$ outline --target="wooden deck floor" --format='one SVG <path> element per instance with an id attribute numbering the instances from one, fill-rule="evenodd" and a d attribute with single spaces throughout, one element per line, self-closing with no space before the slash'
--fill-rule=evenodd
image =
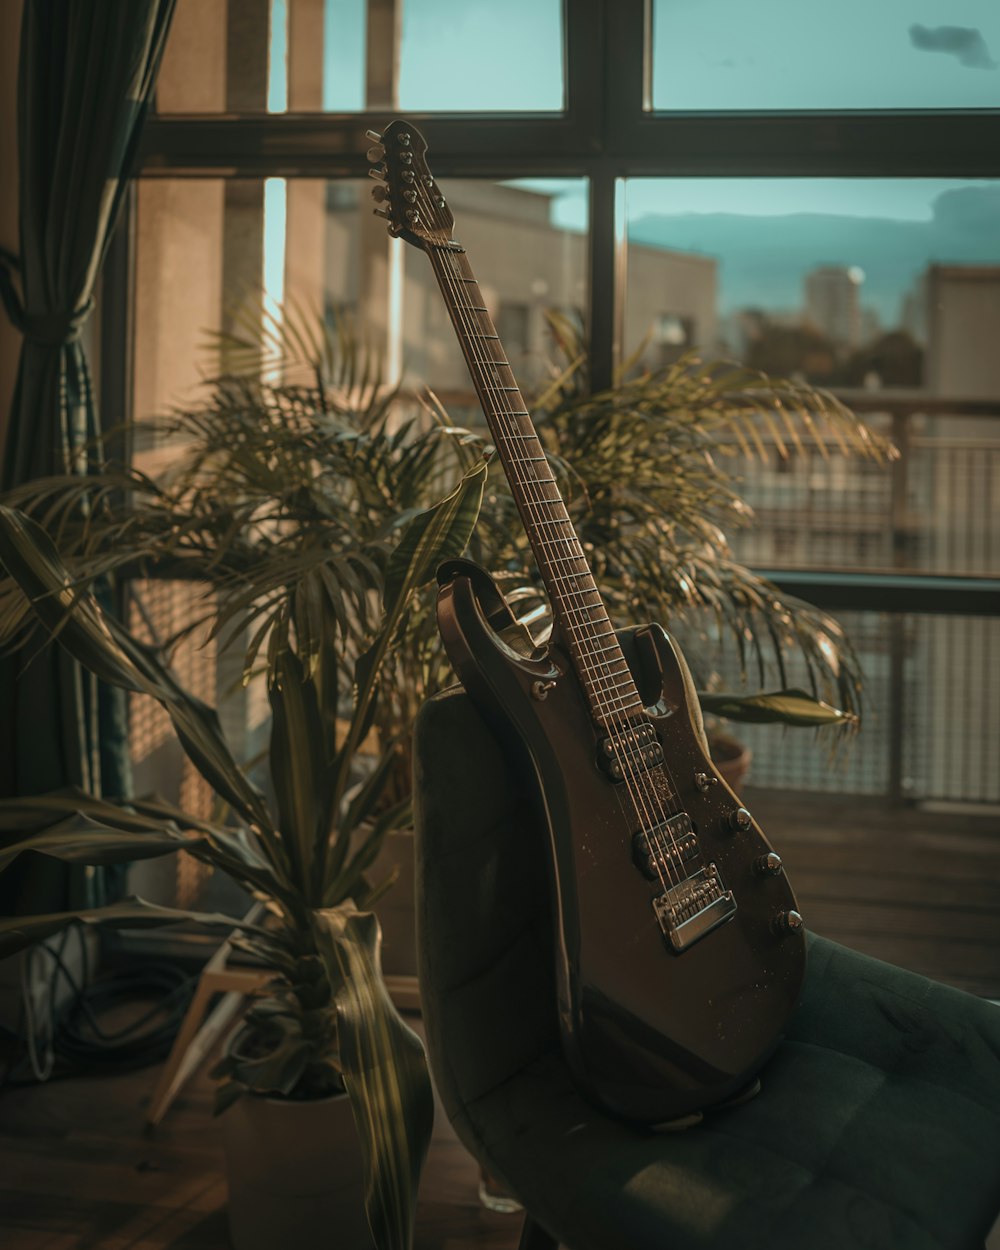
<path id="1" fill-rule="evenodd" d="M 0 1094 L 0 1247 L 8 1250 L 226 1250 L 225 1187 L 217 1125 L 210 1119 L 211 1087 L 204 1074 L 194 1080 L 153 1138 L 143 1135 L 142 1118 L 157 1073 L 147 1072 L 66 1080 L 39 1087 L 12 1089 Z M 1000 998 L 1000 826 L 988 820 L 893 812 L 835 800 L 756 794 L 749 789 L 744 797 L 783 856 L 809 927 L 855 948 L 978 993 Z M 482 1211 L 476 1198 L 477 1170 L 439 1114 L 421 1193 L 417 1250 L 515 1250 L 520 1218 Z"/>

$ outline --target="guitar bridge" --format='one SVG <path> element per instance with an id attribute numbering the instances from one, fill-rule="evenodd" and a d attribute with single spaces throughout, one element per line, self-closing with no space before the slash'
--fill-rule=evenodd
<path id="1" fill-rule="evenodd" d="M 726 891 L 717 867 L 713 862 L 678 885 L 669 889 L 653 900 L 654 911 L 663 933 L 673 950 L 679 953 L 729 919 L 736 911 L 737 905 L 731 891 Z"/>

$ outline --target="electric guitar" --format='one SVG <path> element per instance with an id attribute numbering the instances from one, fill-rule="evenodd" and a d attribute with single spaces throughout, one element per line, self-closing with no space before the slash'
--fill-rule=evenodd
<path id="1" fill-rule="evenodd" d="M 413 125 L 397 119 L 381 135 L 369 131 L 374 196 L 392 234 L 425 251 L 432 265 L 551 602 L 554 627 L 550 645 L 538 646 L 518 622 L 490 575 L 468 560 L 449 560 L 439 571 L 438 623 L 447 654 L 471 698 L 520 759 L 547 832 L 552 884 L 558 1012 L 565 1052 L 578 1084 L 590 1098 L 621 1119 L 657 1124 L 739 1095 L 774 1048 L 798 997 L 805 965 L 804 931 L 782 865 L 750 813 L 713 768 L 689 671 L 679 650 L 659 625 L 615 633 L 464 249 L 453 238 L 454 218 L 426 162 L 426 142 Z"/>

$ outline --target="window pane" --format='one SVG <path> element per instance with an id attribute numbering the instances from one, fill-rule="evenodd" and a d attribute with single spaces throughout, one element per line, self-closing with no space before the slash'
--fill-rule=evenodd
<path id="1" fill-rule="evenodd" d="M 162 113 L 358 111 L 364 109 L 369 87 L 380 102 L 392 96 L 392 21 L 379 22 L 375 28 L 379 44 L 369 50 L 367 0 L 178 0 L 157 87 L 157 109 Z M 401 109 L 478 111 L 559 110 L 563 108 L 562 6 L 558 0 L 511 0 L 501 8 L 481 0 L 469 0 L 460 6 L 440 0 L 399 0 L 402 13 L 398 92 Z"/>
<path id="2" fill-rule="evenodd" d="M 1000 105 L 997 64 L 1000 54 L 1000 8 L 991 0 L 841 0 L 836 6 L 823 0 L 771 0 L 762 6 L 739 0 L 653 0 L 653 108 L 692 110 L 994 108 Z"/>
<path id="3" fill-rule="evenodd" d="M 842 392 L 848 404 L 896 441 L 902 458 L 889 468 L 807 447 L 803 455 L 781 458 L 772 440 L 767 462 L 742 454 L 733 435 L 725 462 L 755 513 L 755 524 L 731 537 L 739 558 L 762 567 L 904 568 L 942 573 L 995 575 L 1000 547 L 1000 416 L 982 414 L 983 400 L 1000 410 L 1000 229 L 1000 184 L 928 180 L 703 180 L 632 180 L 628 186 L 628 274 L 626 345 L 650 367 L 671 363 L 692 347 L 707 358 L 735 359 L 775 377 L 789 377 Z"/>
<path id="4" fill-rule="evenodd" d="M 563 108 L 561 0 L 508 0 L 500 6 L 492 0 L 466 0 L 459 6 L 451 0 L 406 0 L 403 6 L 403 33 L 399 98 L 402 109 L 443 110 L 559 110 Z"/>
<path id="5" fill-rule="evenodd" d="M 557 354 L 546 315 L 555 311 L 581 326 L 585 301 L 587 194 L 584 180 L 524 180 L 502 183 L 449 179 L 442 186 L 455 217 L 455 236 L 464 246 L 519 382 L 527 389 L 546 375 Z M 404 354 L 407 378 L 429 384 L 437 393 L 454 397 L 463 409 L 477 411 L 468 373 L 427 256 L 409 247 L 405 256 Z"/>
<path id="6" fill-rule="evenodd" d="M 690 345 L 777 373 L 799 372 L 813 382 L 835 385 L 932 385 L 965 395 L 1000 391 L 994 356 L 986 347 L 996 330 L 987 316 L 996 305 L 996 275 L 987 272 L 1000 264 L 1000 183 L 919 179 L 634 179 L 628 183 L 627 221 L 630 281 L 627 309 L 627 343 L 634 348 L 648 335 L 651 360 Z M 945 320 L 933 319 L 944 298 L 950 303 Z M 959 334 L 960 306 L 969 323 Z"/>

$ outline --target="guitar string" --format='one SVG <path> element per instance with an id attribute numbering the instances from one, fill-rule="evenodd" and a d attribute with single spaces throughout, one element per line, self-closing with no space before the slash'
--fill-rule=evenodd
<path id="1" fill-rule="evenodd" d="M 524 414 L 526 410 L 514 411 L 508 407 L 510 390 L 501 384 L 498 370 L 510 366 L 492 357 L 484 358 L 471 346 L 473 338 L 480 338 L 490 330 L 478 321 L 471 321 L 468 314 L 477 314 L 483 310 L 481 306 L 472 304 L 462 297 L 463 275 L 458 257 L 465 255 L 448 249 L 437 249 L 435 254 L 439 261 L 435 268 L 440 270 L 450 292 L 469 344 L 469 355 L 479 368 L 485 391 L 491 393 L 493 413 L 501 433 L 505 433 L 504 419 L 522 439 L 535 439 L 539 450 L 543 451 L 534 430 L 524 433 L 513 418 Z M 685 879 L 677 839 L 671 829 L 666 830 L 676 854 L 668 855 L 662 839 L 662 829 L 668 819 L 659 791 L 647 789 L 648 770 L 639 771 L 633 768 L 631 758 L 627 755 L 621 761 L 623 778 L 640 824 L 644 816 L 650 827 L 642 830 L 650 860 L 656 869 L 662 885 L 666 886 L 661 869 L 665 869 L 671 881 Z M 630 705 L 642 710 L 641 701 L 631 705 L 624 699 L 617 697 L 617 708 L 602 697 L 601 673 L 592 668 L 585 646 L 577 641 L 578 662 L 591 683 L 598 709 L 605 717 L 611 730 L 626 734 L 635 729 L 624 716 Z M 520 457 L 511 456 L 511 474 L 522 489 L 522 499 L 530 521 L 542 505 L 566 509 L 557 489 L 555 500 L 539 494 L 540 487 L 551 483 L 528 477 L 515 466 Z M 595 584 L 592 589 L 580 593 L 597 594 L 598 603 L 571 606 L 557 593 L 557 598 L 575 624 L 596 625 L 591 611 L 599 608 L 611 627 Z M 576 575 L 594 581 L 586 557 L 581 550 L 564 558 L 583 562 L 586 571 Z M 567 513 L 565 521 L 558 522 L 569 526 L 573 537 L 560 540 L 579 547 L 579 540 Z M 614 673 L 608 662 L 603 662 L 604 677 L 631 676 L 626 664 L 624 673 Z M 664 757 L 663 766 L 674 793 L 678 793 L 676 783 Z M 553 542 L 544 540 L 535 524 L 536 536 L 544 548 L 552 548 Z M 485 365 L 490 365 L 497 377 L 491 383 L 486 372 Z M 454 257 L 460 270 L 457 275 L 448 263 Z M 467 280 L 478 286 L 470 267 Z M 611 663 L 624 663 L 624 656 L 620 654 Z M 527 489 L 530 485 L 537 497 L 532 500 Z M 656 819 L 655 807 L 660 809 L 661 820 Z M 474 324 L 477 328 L 474 336 L 471 328 Z M 516 381 L 511 370 L 511 382 Z"/>
<path id="2" fill-rule="evenodd" d="M 488 407 L 492 411 L 500 433 L 504 433 L 504 418 L 516 415 L 505 403 L 502 407 L 497 398 L 497 392 L 505 396 L 509 393 L 498 382 L 490 382 L 487 377 L 485 367 L 488 363 L 495 371 L 504 366 L 495 358 L 484 359 L 473 347 L 474 336 L 470 326 L 476 324 L 479 338 L 488 330 L 477 320 L 473 323 L 469 317 L 469 313 L 481 311 L 480 306 L 471 304 L 459 294 L 466 282 L 471 282 L 478 286 L 470 271 L 467 279 L 463 280 L 461 272 L 457 276 L 447 261 L 458 258 L 451 249 L 437 249 L 433 255 L 436 260 L 435 269 L 439 272 L 446 295 L 451 293 L 451 300 L 459 323 L 460 338 L 464 331 L 464 340 L 471 360 L 479 369 L 481 382 L 485 391 L 489 393 L 493 401 Z M 642 800 L 642 793 L 636 794 L 632 784 L 633 776 L 626 763 L 623 772 L 623 779 L 632 798 L 635 810 L 635 819 L 641 823 L 644 815 L 651 829 L 642 830 L 651 859 L 665 887 L 659 867 L 661 863 L 672 876 L 669 862 L 660 858 L 650 844 L 649 834 L 656 823 L 648 807 Z M 542 485 L 537 478 L 529 479 L 512 463 L 511 474 L 515 485 L 522 487 L 522 503 L 528 515 L 529 523 L 533 520 L 532 513 L 542 504 L 549 506 L 562 503 L 561 499 L 551 500 L 539 494 L 539 490 Z M 601 698 L 601 686 L 598 677 L 588 659 L 585 648 L 578 648 L 581 652 L 580 661 L 597 695 L 597 703 L 607 718 L 612 732 L 616 729 L 614 708 Z M 596 624 L 589 612 L 602 604 L 598 603 L 576 608 L 566 604 L 570 616 Z M 538 437 L 533 433 L 526 436 L 515 423 L 514 427 L 523 438 Z M 529 485 L 534 489 L 536 499 L 532 499 L 528 489 Z M 552 548 L 552 543 L 541 540 L 544 547 Z M 581 554 L 572 558 L 587 561 Z M 610 667 L 605 665 L 606 672 L 610 673 Z M 637 701 L 635 706 L 641 708 L 642 704 Z M 567 523 L 572 531 L 572 524 L 567 519 Z M 572 540 L 578 543 L 575 533 Z M 584 618 L 584 610 L 589 614 Z"/>
<path id="3" fill-rule="evenodd" d="M 497 392 L 505 396 L 509 393 L 497 382 L 489 382 L 485 367 L 488 363 L 496 370 L 503 366 L 494 358 L 485 359 L 472 348 L 473 337 L 468 312 L 479 312 L 479 307 L 469 303 L 460 297 L 462 278 L 456 278 L 447 261 L 455 254 L 449 250 L 436 253 L 440 260 L 440 271 L 460 323 L 459 330 L 464 331 L 469 357 L 479 369 L 480 382 L 492 401 L 487 407 L 494 417 L 499 435 L 505 434 L 503 418 L 514 418 L 514 411 L 500 406 Z M 644 800 L 641 788 L 638 793 L 632 784 L 634 777 L 626 766 L 623 770 L 623 779 L 632 802 L 634 813 L 633 819 L 639 822 L 650 860 L 664 889 L 668 888 L 663 871 L 674 885 L 673 870 L 668 858 L 664 858 L 652 845 L 650 836 L 657 823 Z M 532 513 L 542 504 L 550 505 L 562 502 L 538 495 L 534 500 L 530 497 L 529 486 L 537 493 L 542 484 L 536 479 L 529 479 L 512 463 L 509 470 L 515 486 L 521 487 L 521 503 L 527 513 L 529 524 L 533 521 Z M 615 731 L 615 711 L 600 699 L 601 686 L 583 648 L 579 659 L 597 694 L 597 701 L 608 722 L 609 730 Z M 584 607 L 574 608 L 567 604 L 568 614 L 579 616 L 582 623 Z M 630 823 L 620 794 L 616 792 L 623 817 Z M 543 540 L 538 532 L 542 547 L 551 547 L 553 543 Z M 514 428 L 526 438 L 531 436 L 525 435 L 515 423 Z M 641 828 L 644 818 L 650 829 Z M 477 321 L 478 331 L 485 328 Z M 592 617 L 588 617 L 589 623 L 594 624 Z M 469 281 L 474 281 L 470 273 Z"/>
<path id="4" fill-rule="evenodd" d="M 657 872 L 663 885 L 663 877 L 660 868 L 661 863 L 672 877 L 673 866 L 654 850 L 650 842 L 650 835 L 654 833 L 658 851 L 662 852 L 664 845 L 662 841 L 661 828 L 666 822 L 666 813 L 663 808 L 662 796 L 658 791 L 652 794 L 646 789 L 646 783 L 649 779 L 645 769 L 641 777 L 632 767 L 631 759 L 627 756 L 622 762 L 623 779 L 632 799 L 636 812 L 636 819 L 641 820 L 643 814 L 649 819 L 650 811 L 646 800 L 652 800 L 664 818 L 663 822 L 649 820 L 650 828 L 642 830 L 651 861 L 657 868 Z M 606 698 L 601 699 L 604 692 L 598 679 L 599 673 L 588 663 L 586 649 L 582 644 L 582 640 L 585 635 L 580 634 L 577 641 L 577 662 L 590 682 L 596 698 L 592 698 L 609 722 L 609 728 L 613 730 L 617 728 L 626 733 L 633 728 L 630 722 L 621 720 L 629 706 L 627 699 L 621 696 L 612 696 L 619 707 L 615 708 Z M 511 381 L 515 383 L 515 391 L 519 394 L 513 374 L 508 363 L 503 364 L 492 358 L 487 361 L 480 357 L 471 347 L 473 337 L 482 338 L 482 334 L 472 336 L 467 329 L 472 323 L 468 320 L 467 312 L 480 312 L 479 306 L 472 306 L 459 297 L 461 277 L 456 281 L 448 265 L 442 263 L 440 267 L 452 292 L 454 305 L 464 323 L 471 359 L 482 368 L 487 362 L 497 375 L 500 367 L 507 367 L 511 375 Z M 595 593 L 598 600 L 597 604 L 588 604 L 577 607 L 570 607 L 562 593 L 557 590 L 554 598 L 563 603 L 571 638 L 573 637 L 572 623 L 574 615 L 582 619 L 586 608 L 586 623 L 592 628 L 596 623 L 591 614 L 594 608 L 600 608 L 610 629 L 610 622 L 595 584 L 592 591 L 576 591 L 579 595 Z M 524 487 L 528 485 L 529 480 L 518 472 L 511 464 L 512 476 L 522 487 L 522 500 L 525 511 L 529 514 L 541 504 L 551 507 L 556 504 L 565 509 L 557 488 L 555 501 L 538 494 L 539 487 L 544 484 L 533 477 L 530 481 L 536 492 L 536 498 L 533 502 Z M 494 413 L 499 429 L 503 426 L 502 416 L 512 417 L 516 415 L 506 405 L 506 397 L 509 391 L 498 383 L 483 387 L 488 391 L 500 392 L 505 398 L 503 407 L 498 402 Z M 593 578 L 586 558 L 581 549 L 578 554 L 563 557 L 567 559 L 580 560 L 584 564 L 586 572 L 576 574 L 580 577 L 587 577 L 593 583 Z M 549 523 L 567 524 L 573 537 L 558 540 L 579 547 L 579 541 L 567 513 L 564 521 Z M 418 184 L 419 193 L 425 201 L 430 200 L 425 187 L 433 182 L 428 174 L 425 184 L 423 176 Z M 669 783 L 679 798 L 679 791 L 664 756 L 663 767 Z M 533 438 L 537 444 L 537 435 L 532 428 L 529 434 L 524 434 L 514 422 L 514 428 L 523 439 Z M 631 784 L 633 780 L 640 781 L 639 794 L 641 801 L 636 802 L 636 793 Z M 679 852 L 676 858 L 678 875 L 683 876 L 682 862 Z M 604 661 L 603 668 L 606 676 L 623 675 L 611 673 L 610 664 Z M 676 850 L 677 842 L 672 830 L 668 830 L 671 842 Z M 625 662 L 619 647 L 619 656 L 611 662 L 616 664 Z M 540 535 L 536 535 L 543 547 L 551 547 L 553 543 L 542 540 Z M 469 267 L 468 281 L 479 287 Z M 445 249 L 443 255 L 447 257 L 456 256 L 452 249 Z M 632 706 L 641 710 L 643 705 L 638 700 Z M 442 249 L 435 249 L 434 256 L 442 256 Z M 480 331 L 484 330 L 477 318 L 475 323 Z M 625 663 L 625 670 L 631 679 L 630 671 Z M 432 220 L 435 215 L 433 209 L 430 214 Z M 464 257 L 464 249 L 457 254 Z M 499 337 L 492 336 L 499 344 Z M 511 454 L 511 460 L 519 459 Z M 539 444 L 538 449 L 543 450 Z M 429 203 L 424 206 L 430 207 Z"/>
<path id="5" fill-rule="evenodd" d="M 677 839 L 671 829 L 666 830 L 676 855 L 664 857 L 666 847 L 662 839 L 662 825 L 666 823 L 667 815 L 659 792 L 648 790 L 646 784 L 649 780 L 648 770 L 639 771 L 633 768 L 630 757 L 623 759 L 623 779 L 634 805 L 637 819 L 646 818 L 649 828 L 641 829 L 650 858 L 662 880 L 659 865 L 665 867 L 672 880 L 675 866 L 679 879 L 683 879 L 682 859 L 679 853 Z M 468 303 L 460 293 L 467 282 L 478 286 L 464 252 L 456 253 L 450 249 L 439 249 L 435 254 L 441 263 L 435 267 L 440 269 L 450 291 L 454 305 L 463 324 L 460 328 L 465 330 L 467 339 L 471 339 L 469 312 L 488 312 L 480 306 Z M 469 355 L 482 370 L 484 390 L 491 392 L 495 406 L 494 415 L 499 428 L 503 433 L 503 419 L 527 414 L 523 409 L 516 413 L 506 406 L 509 389 L 497 381 L 490 384 L 482 367 L 488 364 L 496 371 L 505 366 L 511 374 L 511 380 L 517 384 L 509 364 L 504 364 L 492 357 L 485 359 L 473 350 L 470 343 Z M 591 680 L 598 697 L 595 701 L 608 720 L 608 726 L 613 732 L 617 730 L 626 733 L 633 728 L 629 722 L 621 719 L 624 709 L 616 709 L 600 699 L 601 687 L 592 666 L 588 665 L 586 649 L 578 645 L 577 649 L 580 654 L 580 662 Z M 529 479 L 512 465 L 511 472 L 515 482 L 523 488 L 531 484 L 536 490 L 536 499 L 532 501 L 525 488 L 523 503 L 531 521 L 531 512 L 543 504 L 548 507 L 559 506 L 565 513 L 565 506 L 557 491 L 556 500 L 537 495 L 537 488 L 545 483 L 540 483 L 537 478 Z M 571 619 L 575 616 L 591 626 L 597 623 L 589 613 L 595 608 L 604 608 L 595 585 L 592 592 L 597 594 L 598 603 L 585 605 L 581 608 L 563 607 Z M 520 438 L 534 438 L 539 450 L 543 450 L 533 429 L 526 435 L 515 422 L 513 426 Z M 664 757 L 663 766 L 675 793 L 679 793 L 671 771 Z M 572 559 L 581 560 L 587 568 L 586 576 L 593 580 L 586 558 L 582 551 Z M 661 810 L 662 821 L 658 821 L 649 806 L 650 801 Z M 446 261 L 451 258 L 455 259 L 460 271 L 457 277 Z M 477 320 L 475 324 L 480 333 L 474 337 L 481 338 L 489 330 Z M 468 270 L 468 277 L 462 277 L 460 257 L 464 257 L 464 262 Z M 551 547 L 551 542 L 547 542 L 538 535 L 542 547 Z M 624 659 L 619 650 L 619 656 L 613 663 L 624 663 Z M 609 666 L 604 663 L 605 675 L 612 675 Z M 572 540 L 579 547 L 578 537 L 574 530 Z M 573 526 L 567 515 L 565 522 L 573 532 Z M 633 780 L 639 784 L 638 795 L 632 784 Z M 503 396 L 503 407 L 497 399 L 497 393 Z M 642 709 L 642 704 L 638 702 L 632 706 Z M 651 834 L 656 844 L 656 849 L 651 844 Z M 604 610 L 605 619 L 610 627 L 610 623 Z"/>

